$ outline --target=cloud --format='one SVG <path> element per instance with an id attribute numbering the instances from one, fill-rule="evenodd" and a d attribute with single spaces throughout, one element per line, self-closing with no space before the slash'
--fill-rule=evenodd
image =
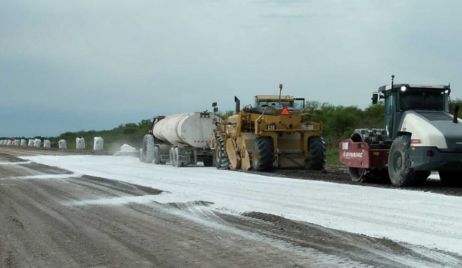
<path id="1" fill-rule="evenodd" d="M 462 82 L 458 72 L 461 68 L 461 18 L 457 12 L 462 4 L 457 1 L 446 1 L 444 5 L 437 1 L 343 1 L 337 0 L 315 1 L 243 1 L 178 0 L 166 1 L 29 1 L 11 0 L 0 3 L 0 86 L 1 90 L 0 107 L 16 112 L 7 117 L 0 113 L 0 135 L 25 135 L 56 134 L 70 129 L 107 128 L 130 121 L 137 121 L 158 114 L 206 110 L 214 100 L 224 109 L 232 109 L 234 95 L 239 96 L 243 103 L 251 103 L 254 95 L 276 92 L 278 83 L 284 83 L 286 93 L 334 104 L 368 106 L 370 92 L 388 81 L 391 73 L 397 74 L 397 80 L 424 83 L 441 83 L 452 82 L 455 97 L 462 97 L 456 87 Z M 31 111 L 44 115 L 29 122 L 27 127 L 11 123 L 11 118 L 27 119 Z"/>

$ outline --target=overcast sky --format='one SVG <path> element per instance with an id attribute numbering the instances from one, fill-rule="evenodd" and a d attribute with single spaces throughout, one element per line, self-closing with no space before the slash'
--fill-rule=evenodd
<path id="1" fill-rule="evenodd" d="M 242 104 L 251 103 L 255 94 L 277 94 L 277 84 L 285 84 L 284 93 L 332 104 L 365 107 L 369 104 L 371 92 L 389 81 L 389 76 L 395 73 L 398 82 L 452 84 L 454 98 L 462 98 L 462 1 L 456 0 L 437 1 L 423 0 L 226 0 L 132 0 L 44 1 L 0 0 L 0 136 L 37 135 L 56 135 L 69 130 L 109 129 L 126 122 L 136 122 L 156 115 L 209 109 L 212 102 L 217 100 L 222 111 L 233 109 L 233 95 L 239 96 Z"/>

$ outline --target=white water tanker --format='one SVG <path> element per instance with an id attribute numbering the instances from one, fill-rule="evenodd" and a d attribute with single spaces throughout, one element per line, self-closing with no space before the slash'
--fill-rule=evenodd
<path id="1" fill-rule="evenodd" d="M 151 133 L 145 135 L 143 141 L 143 145 L 140 156 L 141 161 L 150 163 L 161 164 L 169 163 L 175 166 L 195 165 L 199 162 L 203 162 L 205 166 L 212 166 L 213 160 L 213 156 L 212 152 L 209 148 L 209 143 L 211 139 L 216 120 L 218 120 L 217 116 L 211 113 L 205 112 L 197 112 L 193 113 L 186 113 L 155 117 L 149 132 Z"/>

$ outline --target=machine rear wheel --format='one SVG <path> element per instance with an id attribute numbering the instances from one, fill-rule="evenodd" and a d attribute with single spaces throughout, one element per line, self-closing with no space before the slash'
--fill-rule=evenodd
<path id="1" fill-rule="evenodd" d="M 154 158 L 154 149 L 155 145 L 154 138 L 151 134 L 146 134 L 143 138 L 143 145 L 141 155 L 141 161 L 147 163 L 152 163 Z"/>
<path id="2" fill-rule="evenodd" d="M 326 165 L 326 147 L 325 142 L 323 138 L 319 136 L 315 136 L 309 139 L 309 149 L 311 157 L 310 166 L 309 164 L 309 169 L 316 170 L 324 170 Z"/>
<path id="3" fill-rule="evenodd" d="M 405 135 L 397 137 L 392 144 L 389 152 L 388 163 L 388 169 L 390 180 L 393 185 L 398 187 L 415 185 L 418 178 L 415 173 L 410 166 L 410 136 Z"/>
<path id="4" fill-rule="evenodd" d="M 228 169 L 229 167 L 229 162 L 227 154 L 225 148 L 225 144 L 223 139 L 221 138 L 223 137 L 218 136 L 216 139 L 215 158 L 215 164 L 217 169 Z"/>
<path id="5" fill-rule="evenodd" d="M 252 155 L 252 166 L 254 170 L 261 171 L 271 171 L 273 168 L 273 142 L 271 137 L 256 137 L 255 142 L 255 146 L 254 151 Z"/>
<path id="6" fill-rule="evenodd" d="M 446 186 L 461 186 L 462 184 L 462 172 L 452 171 L 439 171 L 439 173 L 441 184 L 445 185 Z"/>

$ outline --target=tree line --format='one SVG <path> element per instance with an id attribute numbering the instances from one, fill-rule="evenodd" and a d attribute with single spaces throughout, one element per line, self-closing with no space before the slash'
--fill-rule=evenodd
<path id="1" fill-rule="evenodd" d="M 323 135 L 329 148 L 336 148 L 341 140 L 350 137 L 355 128 L 383 128 L 384 124 L 384 107 L 382 103 L 371 105 L 366 108 L 362 109 L 356 106 L 342 106 L 314 101 L 307 101 L 305 107 L 305 111 L 308 115 L 308 119 L 321 122 L 323 123 Z M 51 140 L 53 147 L 57 146 L 58 139 L 65 139 L 68 144 L 68 148 L 75 148 L 75 138 L 80 137 L 84 137 L 88 146 L 92 146 L 93 138 L 97 136 L 103 137 L 106 150 L 117 150 L 119 146 L 125 143 L 138 148 L 141 144 L 142 138 L 148 131 L 151 124 L 151 120 L 145 119 L 137 123 L 132 123 L 122 124 L 110 130 L 95 130 L 71 132 L 65 132 L 56 137 L 45 137 Z M 458 99 L 450 102 L 451 113 L 458 104 L 462 108 L 462 100 Z M 233 111 L 228 111 L 219 115 L 226 117 L 233 114 Z M 46 138 L 37 136 L 37 138 Z"/>

